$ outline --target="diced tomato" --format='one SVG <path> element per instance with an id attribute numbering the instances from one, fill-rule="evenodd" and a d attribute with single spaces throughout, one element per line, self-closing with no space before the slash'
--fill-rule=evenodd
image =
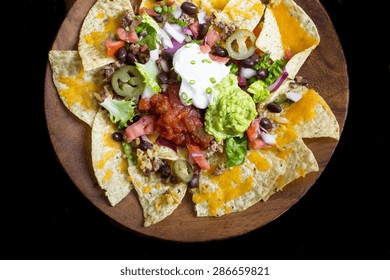
<path id="1" fill-rule="evenodd" d="M 225 64 L 231 59 L 228 57 L 223 57 L 215 55 L 214 55 L 211 53 L 209 53 L 209 57 L 212 58 L 210 59 L 216 62 L 219 62 Z"/>
<path id="2" fill-rule="evenodd" d="M 193 37 L 196 38 L 198 37 L 200 28 L 200 25 L 198 21 L 195 21 L 195 22 L 189 25 L 188 27 L 191 31 L 193 33 Z"/>
<path id="3" fill-rule="evenodd" d="M 147 115 L 148 116 L 144 116 L 139 120 L 126 128 L 125 131 L 126 141 L 130 143 L 134 139 L 143 135 L 148 135 L 153 133 L 154 132 L 155 124 L 155 118 L 156 117 Z"/>
<path id="4" fill-rule="evenodd" d="M 293 52 L 291 50 L 287 49 L 285 51 L 285 56 L 288 62 L 294 55 Z"/>
<path id="5" fill-rule="evenodd" d="M 116 41 L 106 40 L 105 43 L 107 54 L 108 57 L 113 57 L 118 50 L 119 49 L 124 46 L 125 42 L 123 41 Z"/>
<path id="6" fill-rule="evenodd" d="M 257 118 L 253 120 L 250 125 L 246 131 L 246 132 L 248 139 L 250 142 L 255 140 L 258 136 L 258 132 L 259 128 L 260 118 Z"/>
<path id="7" fill-rule="evenodd" d="M 269 146 L 269 145 L 265 143 L 261 137 L 260 138 L 258 137 L 259 135 L 260 118 L 255 118 L 257 119 L 254 119 L 246 131 L 247 137 L 248 137 L 249 145 L 250 148 L 255 149 L 265 148 Z"/>
<path id="8" fill-rule="evenodd" d="M 210 169 L 210 166 L 206 159 L 201 150 L 198 146 L 190 144 L 188 144 L 186 145 L 192 158 L 198 165 L 201 169 L 206 170 Z"/>
<path id="9" fill-rule="evenodd" d="M 261 138 L 257 138 L 259 139 L 255 139 L 255 140 L 250 142 L 249 144 L 250 148 L 256 149 L 267 148 L 269 145 L 264 142 Z"/>
<path id="10" fill-rule="evenodd" d="M 210 46 L 211 48 L 217 41 L 221 40 L 221 38 L 218 32 L 215 30 L 211 28 L 210 28 L 206 34 L 205 37 L 206 44 Z"/>
<path id="11" fill-rule="evenodd" d="M 127 31 L 123 28 L 118 28 L 117 30 L 117 34 L 120 40 L 130 43 L 134 43 L 138 42 L 139 39 L 137 33 L 136 34 L 135 29 L 134 27 L 129 30 L 131 31 Z"/>
<path id="12" fill-rule="evenodd" d="M 206 53 L 205 54 L 210 52 L 211 51 L 211 47 L 210 46 L 206 44 L 202 44 L 201 46 L 200 44 L 200 49 L 202 53 Z"/>
<path id="13" fill-rule="evenodd" d="M 139 15 L 142 15 L 144 12 L 150 16 L 153 17 L 158 15 L 158 13 L 157 13 L 152 9 L 144 7 L 142 7 L 139 11 Z"/>
<path id="14" fill-rule="evenodd" d="M 146 44 L 145 44 L 141 46 L 140 51 L 141 52 L 146 52 L 144 51 L 148 50 L 149 46 Z"/>

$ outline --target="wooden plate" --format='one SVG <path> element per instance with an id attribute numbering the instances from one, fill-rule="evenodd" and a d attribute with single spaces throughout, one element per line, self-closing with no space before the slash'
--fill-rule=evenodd
<path id="1" fill-rule="evenodd" d="M 110 206 L 106 198 L 100 189 L 94 176 L 91 161 L 91 128 L 69 112 L 60 99 L 51 78 L 52 73 L 49 64 L 47 64 L 45 86 L 45 110 L 49 134 L 59 161 L 71 179 L 77 187 L 95 206 L 120 225 L 132 231 L 145 235 L 161 239 L 188 242 L 204 241 L 224 239 L 244 234 L 260 227 L 275 219 L 286 211 L 300 199 L 315 182 L 326 166 L 338 142 L 332 139 L 324 138 L 313 139 L 305 141 L 313 152 L 320 166 L 319 172 L 308 174 L 305 178 L 301 178 L 288 185 L 283 191 L 272 196 L 266 203 L 260 202 L 243 212 L 226 215 L 218 218 L 212 217 L 196 218 L 190 195 L 188 193 L 181 204 L 172 215 L 159 223 L 149 227 L 144 227 L 142 210 L 134 190 L 122 201 L 114 207 Z M 310 85 L 322 95 L 333 111 L 342 129 L 346 118 L 349 94 L 348 79 L 345 59 L 339 40 L 329 17 L 321 4 L 316 0 L 296 0 L 297 4 L 301 6 L 313 20 L 317 26 L 321 39 L 321 43 L 312 53 L 299 73 L 310 79 Z M 68 13 L 55 39 L 52 48 L 59 50 L 76 50 L 79 32 L 83 19 L 96 0 L 84 0 L 76 2 Z"/>

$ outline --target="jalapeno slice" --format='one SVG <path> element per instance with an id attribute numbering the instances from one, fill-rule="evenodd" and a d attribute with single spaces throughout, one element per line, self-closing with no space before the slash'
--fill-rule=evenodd
<path id="1" fill-rule="evenodd" d="M 138 70 L 135 66 L 131 66 L 127 65 L 129 66 L 124 66 L 116 70 L 111 79 L 111 83 L 115 93 L 128 99 L 137 97 L 141 95 L 144 89 L 144 84 L 142 75 L 141 75 Z"/>
<path id="2" fill-rule="evenodd" d="M 188 161 L 184 160 L 177 160 L 173 163 L 172 168 L 172 172 L 175 177 L 180 181 L 186 183 L 190 182 L 192 178 L 194 173 L 193 169 L 191 165 Z"/>
<path id="3" fill-rule="evenodd" d="M 238 60 L 242 60 L 247 58 L 251 56 L 255 51 L 255 46 L 256 36 L 250 30 L 246 29 L 237 29 L 226 41 L 226 48 L 231 58 Z"/>

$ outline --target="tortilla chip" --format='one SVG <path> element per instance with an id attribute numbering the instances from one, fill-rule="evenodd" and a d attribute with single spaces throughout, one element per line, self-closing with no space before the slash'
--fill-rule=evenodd
<path id="1" fill-rule="evenodd" d="M 294 129 L 288 128 L 282 125 L 276 130 L 277 137 L 276 140 L 276 145 L 265 151 L 265 153 L 274 153 L 278 157 L 284 160 L 286 165 L 285 172 L 277 178 L 277 189 L 281 190 L 288 184 L 299 177 L 303 177 L 310 172 L 314 172 L 319 170 L 318 164 L 312 152 L 297 134 Z"/>
<path id="2" fill-rule="evenodd" d="M 318 31 L 314 23 L 304 10 L 291 0 L 274 1 L 273 5 L 268 5 L 265 12 L 263 26 L 256 43 L 256 47 L 266 53 L 270 53 L 271 60 L 285 59 L 285 51 L 291 52 L 293 56 L 287 63 L 286 68 L 290 78 L 294 78 L 307 58 L 320 42 Z"/>
<path id="3" fill-rule="evenodd" d="M 287 80 L 276 92 L 274 92 L 271 100 L 286 100 L 286 92 L 292 92 L 300 94 L 303 98 L 291 104 L 285 103 L 281 105 L 283 110 L 280 115 L 288 120 L 290 122 L 285 126 L 293 127 L 301 138 L 308 138 L 329 137 L 338 140 L 340 135 L 340 130 L 338 122 L 334 114 L 324 99 L 314 90 L 301 85 L 293 89 L 289 87 L 291 80 Z"/>
<path id="4" fill-rule="evenodd" d="M 96 115 L 92 127 L 92 149 L 91 153 L 92 157 L 92 163 L 95 176 L 102 190 L 104 190 L 107 197 L 111 205 L 114 206 L 129 194 L 133 187 L 128 174 L 128 160 L 125 158 L 123 148 L 121 143 L 114 140 L 112 136 L 113 132 L 118 131 L 115 125 L 111 122 L 106 110 L 100 109 Z"/>
<path id="5" fill-rule="evenodd" d="M 99 105 L 93 93 L 101 90 L 102 79 L 99 73 L 100 69 L 96 69 L 91 71 L 84 71 L 80 57 L 77 51 L 65 51 L 51 50 L 49 53 L 49 59 L 52 71 L 53 81 L 59 95 L 64 104 L 73 114 L 86 123 L 91 126 L 94 118 L 99 107 Z"/>
<path id="6" fill-rule="evenodd" d="M 261 1 L 257 0 L 230 0 L 223 9 L 222 11 L 218 11 L 214 12 L 215 17 L 216 17 L 215 21 L 217 22 L 221 21 L 228 25 L 232 23 L 236 25 L 239 29 L 247 29 L 252 31 L 259 23 L 263 15 L 265 9 L 265 5 Z M 204 1 L 210 6 L 214 2 Z M 203 5 L 206 6 L 206 4 Z"/>
<path id="7" fill-rule="evenodd" d="M 194 189 L 190 189 L 195 207 L 196 213 L 198 217 L 207 216 L 220 216 L 235 212 L 243 211 L 263 199 L 267 199 L 274 188 L 275 183 L 277 179 L 285 170 L 285 166 L 284 161 L 271 153 L 267 154 L 263 154 L 260 150 L 251 150 L 248 156 L 243 164 L 232 167 L 220 175 L 212 175 L 220 162 L 225 162 L 224 154 L 215 154 L 209 160 L 211 167 L 209 171 L 201 171 L 199 187 Z"/>
<path id="8" fill-rule="evenodd" d="M 228 4 L 230 0 L 200 0 L 200 9 L 205 11 L 206 13 L 210 15 L 214 13 L 212 12 L 218 11 L 222 11 L 227 4 Z"/>
<path id="9" fill-rule="evenodd" d="M 120 19 L 128 10 L 134 15 L 133 9 L 129 0 L 98 0 L 92 7 L 84 20 L 81 28 L 79 37 L 78 50 L 82 59 L 83 66 L 86 71 L 106 65 L 115 61 L 115 57 L 108 57 L 106 52 L 105 41 L 110 39 L 110 36 L 116 35 L 116 31 L 120 26 Z"/>
<path id="10" fill-rule="evenodd" d="M 171 214 L 180 204 L 187 190 L 187 184 L 183 183 L 172 184 L 162 180 L 158 172 L 154 172 L 148 176 L 145 175 L 138 166 L 130 165 L 128 170 L 138 196 L 143 211 L 144 219 L 144 226 L 146 227 L 157 223 L 161 221 Z M 156 155 L 158 158 L 173 161 L 183 157 L 178 152 L 178 154 L 171 149 L 163 146 L 154 145 L 153 150 L 148 150 Z M 138 165 L 142 165 L 144 162 L 140 160 L 140 156 L 138 156 Z M 138 149 L 138 153 L 142 153 L 142 151 Z"/>

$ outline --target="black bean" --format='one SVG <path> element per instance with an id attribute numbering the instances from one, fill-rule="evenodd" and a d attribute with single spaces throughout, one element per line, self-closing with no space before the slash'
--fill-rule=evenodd
<path id="1" fill-rule="evenodd" d="M 267 104 L 267 109 L 272 112 L 275 113 L 279 113 L 283 110 L 282 109 L 277 103 L 272 102 Z"/>
<path id="2" fill-rule="evenodd" d="M 187 186 L 190 188 L 194 188 L 198 187 L 199 183 L 199 173 L 194 173 L 193 177 L 192 178 L 188 183 Z"/>
<path id="3" fill-rule="evenodd" d="M 122 62 L 126 61 L 127 52 L 125 48 L 123 47 L 121 47 L 115 54 L 115 56 L 118 60 Z"/>
<path id="4" fill-rule="evenodd" d="M 160 23 L 164 21 L 164 18 L 162 14 L 157 14 L 157 15 L 153 17 L 156 21 L 156 22 Z"/>
<path id="5" fill-rule="evenodd" d="M 202 23 L 204 24 L 200 24 L 199 27 L 199 33 L 197 37 L 197 39 L 203 39 L 206 34 L 208 30 L 208 26 L 207 23 Z"/>
<path id="6" fill-rule="evenodd" d="M 140 142 L 139 146 L 137 147 L 143 151 L 150 150 L 148 149 L 153 149 L 153 144 L 149 142 L 145 141 L 141 139 Z"/>
<path id="7" fill-rule="evenodd" d="M 113 139 L 118 142 L 124 141 L 123 140 L 123 134 L 120 132 L 114 132 L 112 135 Z"/>
<path id="8" fill-rule="evenodd" d="M 246 68 L 252 68 L 255 64 L 255 62 L 250 58 L 245 59 L 240 61 L 240 66 Z"/>
<path id="9" fill-rule="evenodd" d="M 164 165 L 160 167 L 158 171 L 160 174 L 162 179 L 168 179 L 171 174 L 171 169 L 169 165 Z"/>
<path id="10" fill-rule="evenodd" d="M 160 72 L 157 76 L 157 78 L 160 84 L 167 84 L 169 81 L 169 74 L 164 72 Z"/>
<path id="11" fill-rule="evenodd" d="M 183 12 L 189 15 L 194 15 L 198 13 L 198 7 L 194 4 L 190 2 L 185 2 L 180 5 L 182 6 L 180 6 Z"/>
<path id="12" fill-rule="evenodd" d="M 131 52 L 127 52 L 126 59 L 126 63 L 130 65 L 135 66 L 135 62 L 138 62 L 138 60 L 136 56 L 132 53 Z"/>
<path id="13" fill-rule="evenodd" d="M 269 0 L 262 0 L 260 1 L 264 4 L 269 4 Z"/>
<path id="14" fill-rule="evenodd" d="M 170 182 L 174 184 L 178 183 L 178 181 L 176 177 L 172 175 L 170 177 Z"/>
<path id="15" fill-rule="evenodd" d="M 261 68 L 257 70 L 256 73 L 256 77 L 261 80 L 263 80 L 267 78 L 268 74 L 268 70 L 263 68 Z"/>
<path id="16" fill-rule="evenodd" d="M 217 56 L 223 57 L 227 57 L 228 56 L 228 52 L 225 48 L 218 46 L 216 47 L 215 48 L 213 54 Z"/>
<path id="17" fill-rule="evenodd" d="M 260 59 L 259 56 L 255 53 L 250 57 L 254 62 L 255 64 L 259 63 Z"/>
<path id="18" fill-rule="evenodd" d="M 170 81 L 177 82 L 178 76 L 178 74 L 173 70 L 172 69 L 169 73 L 169 79 Z"/>
<path id="19" fill-rule="evenodd" d="M 140 116 L 139 115 L 135 115 L 130 122 L 130 120 L 126 123 L 129 125 L 130 125 L 136 122 L 140 119 Z"/>
<path id="20" fill-rule="evenodd" d="M 264 129 L 268 129 L 272 128 L 272 122 L 267 118 L 265 117 L 261 119 L 260 122 L 260 126 L 264 128 Z"/>
<path id="21" fill-rule="evenodd" d="M 162 58 L 168 60 L 172 60 L 173 58 L 174 53 L 173 55 L 173 53 L 169 53 L 169 52 L 162 51 L 161 56 Z"/>

